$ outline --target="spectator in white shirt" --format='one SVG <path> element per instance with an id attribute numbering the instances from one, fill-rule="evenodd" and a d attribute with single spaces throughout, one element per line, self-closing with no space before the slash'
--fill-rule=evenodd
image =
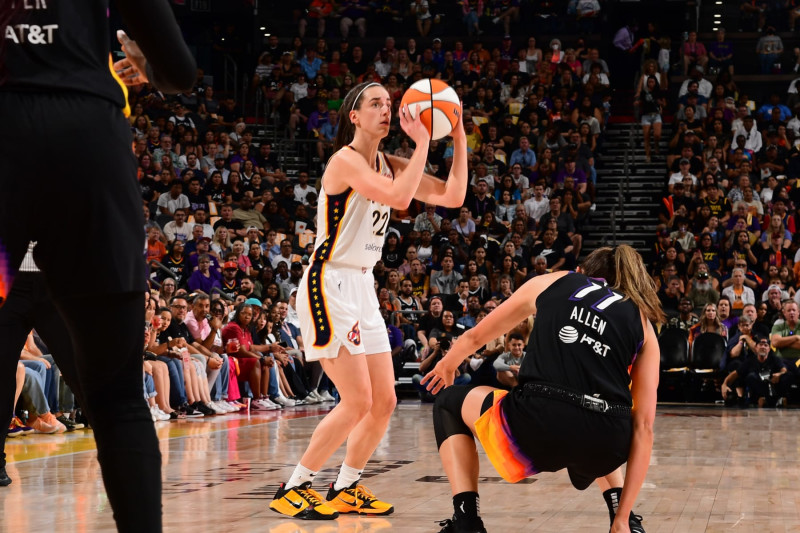
<path id="1" fill-rule="evenodd" d="M 308 184 L 309 179 L 309 175 L 307 171 L 300 171 L 298 175 L 298 183 L 294 187 L 294 200 L 305 205 L 308 205 L 307 195 L 312 192 L 316 194 L 316 189 Z"/>
<path id="2" fill-rule="evenodd" d="M 761 150 L 763 142 L 762 137 L 756 126 L 752 115 L 748 115 L 742 119 L 742 128 L 738 130 L 734 133 L 734 140 L 740 135 L 745 135 L 745 143 L 743 148 L 757 153 Z M 736 146 L 731 147 L 735 148 Z"/>
<path id="3" fill-rule="evenodd" d="M 172 185 L 168 194 L 162 194 L 159 198 L 157 203 L 160 213 L 164 215 L 173 215 L 177 209 L 186 209 L 190 207 L 190 203 L 188 197 L 182 193 L 183 184 L 179 181 L 175 181 Z"/>
<path id="4" fill-rule="evenodd" d="M 186 210 L 182 208 L 178 208 L 175 212 L 173 221 L 167 223 L 164 227 L 164 232 L 169 242 L 177 240 L 184 242 L 188 241 L 191 238 L 193 226 L 186 223 Z"/>
<path id="5" fill-rule="evenodd" d="M 533 188 L 534 195 L 523 203 L 527 215 L 538 223 L 541 216 L 549 212 L 549 199 L 544 196 L 544 187 L 540 184 L 536 184 Z"/>
<path id="6" fill-rule="evenodd" d="M 678 96 L 679 98 L 685 95 L 688 91 L 688 86 L 691 81 L 696 81 L 698 84 L 698 94 L 708 99 L 710 98 L 713 91 L 713 86 L 711 82 L 703 78 L 704 68 L 699 65 L 695 65 L 690 73 L 688 78 L 681 85 Z"/>

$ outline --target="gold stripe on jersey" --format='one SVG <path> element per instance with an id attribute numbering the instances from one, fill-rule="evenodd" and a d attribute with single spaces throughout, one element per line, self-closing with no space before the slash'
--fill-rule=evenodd
<path id="1" fill-rule="evenodd" d="M 309 268 L 309 275 L 307 281 L 307 288 L 309 299 L 310 314 L 314 324 L 315 337 L 313 345 L 318 348 L 324 348 L 329 345 L 333 337 L 333 329 L 324 292 L 324 276 L 325 262 L 313 262 Z"/>
<path id="2" fill-rule="evenodd" d="M 341 227 L 341 222 L 344 218 L 346 210 L 351 200 L 354 198 L 355 192 L 352 188 L 349 188 L 342 193 L 335 195 L 327 195 L 326 213 L 324 218 L 326 239 L 323 243 L 315 252 L 313 258 L 314 261 L 326 261 L 332 256 Z"/>
<path id="3" fill-rule="evenodd" d="M 127 87 L 122 81 L 117 74 L 113 67 L 113 63 L 111 54 L 109 54 L 109 69 L 111 74 L 113 78 L 121 88 L 123 95 L 123 99 L 125 103 L 125 108 L 124 106 L 123 111 L 125 118 L 130 117 L 131 113 L 131 110 L 128 99 L 128 92 Z"/>
<path id="4" fill-rule="evenodd" d="M 347 190 L 337 195 L 327 195 L 326 211 L 324 220 L 327 237 L 323 243 L 315 252 L 309 269 L 308 290 L 311 314 L 315 330 L 314 347 L 323 348 L 329 345 L 333 336 L 333 329 L 324 292 L 324 270 L 325 262 L 332 256 L 345 214 L 350 201 L 354 198 L 355 192 L 351 187 Z"/>
<path id="5" fill-rule="evenodd" d="M 378 173 L 383 175 L 385 170 L 387 166 L 385 162 L 385 155 L 380 152 L 378 152 L 376 159 L 377 159 L 376 164 Z"/>

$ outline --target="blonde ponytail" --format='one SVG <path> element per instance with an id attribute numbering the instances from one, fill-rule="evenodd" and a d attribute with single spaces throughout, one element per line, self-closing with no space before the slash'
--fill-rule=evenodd
<path id="1" fill-rule="evenodd" d="M 657 295 L 654 281 L 647 271 L 639 253 L 629 245 L 622 244 L 614 248 L 606 247 L 598 248 L 589 255 L 581 265 L 581 271 L 586 275 L 605 279 L 614 290 L 618 290 L 634 303 L 647 319 L 657 324 L 665 323 L 666 318 Z"/>

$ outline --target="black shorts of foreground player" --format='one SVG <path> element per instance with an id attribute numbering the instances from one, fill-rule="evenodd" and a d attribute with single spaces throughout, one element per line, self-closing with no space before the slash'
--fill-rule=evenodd
<path id="1" fill-rule="evenodd" d="M 612 532 L 643 531 L 631 510 L 647 473 L 653 441 L 653 427 L 659 371 L 659 348 L 651 322 L 662 322 L 664 317 L 652 282 L 637 252 L 625 244 L 616 248 L 601 248 L 590 254 L 577 273 L 559 272 L 533 278 L 474 328 L 458 339 L 447 356 L 423 379 L 430 392 L 439 393 L 434 409 L 434 429 L 442 462 L 453 492 L 454 517 L 442 523 L 446 532 L 485 532 L 478 511 L 478 454 L 473 436 L 477 436 L 500 476 L 512 483 L 537 473 L 567 469 L 573 485 L 582 491 L 596 480 L 602 489 L 621 476 L 618 469 L 627 461 L 624 485 L 612 517 Z M 500 332 L 508 331 L 526 317 L 537 314 L 537 309 L 547 310 L 538 314 L 519 373 L 519 385 L 508 392 L 486 387 L 451 387 L 455 370 L 464 359 Z"/>

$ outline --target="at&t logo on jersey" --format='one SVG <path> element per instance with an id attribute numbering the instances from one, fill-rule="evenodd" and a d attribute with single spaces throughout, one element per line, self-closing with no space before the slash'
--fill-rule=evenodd
<path id="1" fill-rule="evenodd" d="M 357 321 L 348 333 L 347 336 L 348 341 L 357 346 L 359 346 L 361 342 L 360 331 L 359 326 L 359 322 Z"/>
<path id="2" fill-rule="evenodd" d="M 571 326 L 563 326 L 559 332 L 559 337 L 562 342 L 569 344 L 576 342 L 578 340 L 579 334 L 575 328 Z"/>
<path id="3" fill-rule="evenodd" d="M 558 336 L 561 341 L 566 344 L 572 344 L 576 342 L 585 343 L 597 354 L 605 357 L 610 348 L 607 344 L 598 341 L 586 334 L 582 334 L 574 327 L 568 325 L 562 327 L 559 331 Z"/>

